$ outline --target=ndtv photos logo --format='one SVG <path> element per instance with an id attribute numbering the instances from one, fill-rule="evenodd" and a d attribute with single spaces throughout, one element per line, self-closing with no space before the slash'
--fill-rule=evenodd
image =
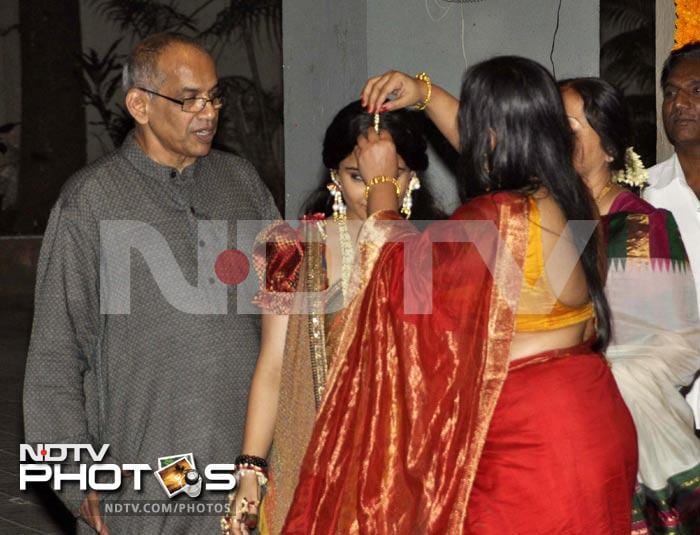
<path id="1" fill-rule="evenodd" d="M 149 464 L 127 463 L 121 465 L 103 462 L 109 449 L 109 444 L 103 445 L 97 452 L 91 444 L 20 444 L 20 490 L 26 490 L 28 483 L 49 482 L 54 490 L 61 490 L 64 484 L 77 484 L 81 490 L 112 491 L 119 489 L 125 481 L 131 482 L 135 491 L 142 490 L 142 478 L 144 473 L 152 472 L 169 498 L 184 492 L 195 499 L 201 492 L 202 486 L 209 491 L 230 491 L 235 487 L 234 464 L 210 464 L 205 467 L 204 474 L 205 483 L 195 464 L 193 453 L 173 455 L 158 458 L 158 468 L 154 471 Z M 90 463 L 80 462 L 88 458 Z"/>

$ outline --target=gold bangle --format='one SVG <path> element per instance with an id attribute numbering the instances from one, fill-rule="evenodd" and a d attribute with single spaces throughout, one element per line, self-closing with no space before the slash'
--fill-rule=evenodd
<path id="1" fill-rule="evenodd" d="M 419 72 L 415 77 L 416 79 L 421 81 L 425 83 L 427 87 L 427 91 L 425 99 L 421 102 L 415 104 L 415 109 L 419 111 L 424 110 L 431 101 L 432 93 L 432 81 L 430 76 L 425 72 Z"/>
<path id="2" fill-rule="evenodd" d="M 380 175 L 372 178 L 367 184 L 365 188 L 365 199 L 368 199 L 370 190 L 375 185 L 383 183 L 392 183 L 395 189 L 397 197 L 399 197 L 401 192 L 400 184 L 397 178 L 390 176 Z"/>

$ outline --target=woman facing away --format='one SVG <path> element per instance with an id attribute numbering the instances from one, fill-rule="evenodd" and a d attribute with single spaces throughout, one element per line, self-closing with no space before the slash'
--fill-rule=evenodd
<path id="1" fill-rule="evenodd" d="M 603 80 L 592 77 L 560 81 L 564 106 L 577 139 L 574 165 L 597 203 L 605 233 L 608 261 L 606 291 L 612 314 L 614 336 L 606 353 L 619 388 L 633 417 L 638 435 L 639 457 L 638 485 L 634 500 L 633 533 L 651 533 L 694 534 L 700 532 L 700 440 L 695 436 L 692 411 L 677 389 L 689 384 L 700 365 L 700 331 L 692 272 L 675 220 L 670 212 L 654 207 L 619 184 L 642 186 L 646 173 L 630 147 L 631 127 L 621 92 Z"/>
<path id="2" fill-rule="evenodd" d="M 368 218 L 359 237 L 362 253 L 356 279 L 360 292 L 347 309 L 333 354 L 330 382 L 317 417 L 283 534 L 324 534 L 333 533 L 628 534 L 637 463 L 636 437 L 633 423 L 602 353 L 610 338 L 610 317 L 602 281 L 598 235 L 568 231 L 567 220 L 594 220 L 591 198 L 572 165 L 573 139 L 554 79 L 540 64 L 520 57 L 499 57 L 472 66 L 465 75 L 459 102 L 435 85 L 395 72 L 370 80 L 362 93 L 368 111 L 391 111 L 418 103 L 460 152 L 462 205 L 447 222 L 432 223 L 422 234 L 398 216 L 396 148 L 388 132 L 369 132 L 358 139 L 358 166 L 368 190 Z"/>
<path id="3" fill-rule="evenodd" d="M 264 311 L 260 355 L 252 383 L 243 444 L 243 464 L 268 457 L 270 480 L 261 512 L 260 530 L 264 533 L 279 533 L 291 500 L 303 456 L 326 385 L 327 368 L 332 364 L 327 346 L 332 343 L 334 327 L 333 321 L 350 298 L 348 286 L 358 232 L 367 215 L 365 188 L 354 153 L 357 137 L 374 125 L 392 134 L 398 153 L 397 177 L 401 188 L 401 215 L 417 220 L 444 219 L 426 182 L 425 174 L 428 167 L 427 146 L 420 123 L 413 114 L 405 110 L 373 116 L 356 101 L 341 109 L 326 130 L 323 146 L 323 162 L 328 172 L 302 209 L 306 217 L 297 231 L 283 222 L 269 227 L 257 240 L 254 256 L 263 291 L 256 296 L 256 302 Z M 253 513 L 260 502 L 260 467 L 252 466 L 242 470 L 239 490 L 233 503 L 234 518 L 223 526 L 232 533 L 248 533 L 247 527 L 241 524 L 241 502 L 244 497 Z"/>

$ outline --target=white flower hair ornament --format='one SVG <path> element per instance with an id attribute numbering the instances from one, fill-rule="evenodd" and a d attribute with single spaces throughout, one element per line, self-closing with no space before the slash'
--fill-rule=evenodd
<path id="1" fill-rule="evenodd" d="M 625 164 L 624 169 L 613 172 L 612 181 L 619 184 L 625 184 L 637 188 L 642 188 L 648 184 L 648 173 L 644 166 L 640 156 L 634 151 L 633 147 L 628 147 L 625 152 Z"/>

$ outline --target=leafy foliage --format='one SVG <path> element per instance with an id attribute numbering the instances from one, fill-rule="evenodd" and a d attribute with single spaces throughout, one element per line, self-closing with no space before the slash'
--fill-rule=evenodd
<path id="1" fill-rule="evenodd" d="M 620 88 L 625 95 L 625 100 L 631 114 L 634 132 L 634 145 L 646 166 L 652 165 L 656 159 L 656 124 L 654 91 L 656 85 L 655 76 L 655 2 L 647 0 L 601 0 L 601 25 L 605 24 L 615 30 L 615 35 L 601 45 L 601 77 Z"/>
<path id="2" fill-rule="evenodd" d="M 280 48 L 282 40 L 282 0 L 231 0 L 230 5 L 218 14 L 213 24 L 200 33 L 201 37 L 208 38 L 213 37 L 235 42 L 241 39 L 244 34 L 255 35 L 260 43 L 263 37 Z"/>
<path id="3" fill-rule="evenodd" d="M 649 24 L 650 9 L 653 16 L 654 3 L 647 0 L 615 0 L 611 1 L 603 0 L 600 6 L 601 16 L 622 31 L 627 32 Z"/>
<path id="4" fill-rule="evenodd" d="M 276 200 L 284 198 L 284 190 L 282 162 L 283 138 L 283 103 L 280 91 L 264 91 L 260 102 L 257 89 L 250 79 L 240 76 L 220 78 L 219 87 L 226 100 L 226 106 L 221 110 L 215 143 L 216 147 L 239 155 L 254 163 L 262 178 Z M 265 131 L 261 127 L 265 120 L 269 126 L 269 131 Z"/>
<path id="5" fill-rule="evenodd" d="M 120 30 L 131 32 L 141 40 L 151 33 L 167 31 L 179 31 L 188 30 L 192 32 L 197 32 L 194 16 L 182 13 L 178 2 L 171 0 L 167 3 L 150 0 L 90 0 L 104 17 L 116 23 Z"/>
<path id="6" fill-rule="evenodd" d="M 92 47 L 81 55 L 81 63 L 83 74 L 83 93 L 86 103 L 96 109 L 100 117 L 100 121 L 93 121 L 89 124 L 102 126 L 109 136 L 114 146 L 119 146 L 133 125 L 131 117 L 121 104 L 112 105 L 113 100 L 120 85 L 123 56 L 115 52 L 122 39 L 115 40 L 101 59 Z"/>
<path id="7" fill-rule="evenodd" d="M 655 55 L 648 45 L 649 41 L 653 43 L 655 38 L 653 26 L 642 26 L 642 27 L 617 35 L 602 45 L 600 54 L 605 57 L 606 61 L 603 67 L 603 77 L 623 90 L 630 89 L 635 85 L 640 92 L 653 92 L 655 87 Z"/>

